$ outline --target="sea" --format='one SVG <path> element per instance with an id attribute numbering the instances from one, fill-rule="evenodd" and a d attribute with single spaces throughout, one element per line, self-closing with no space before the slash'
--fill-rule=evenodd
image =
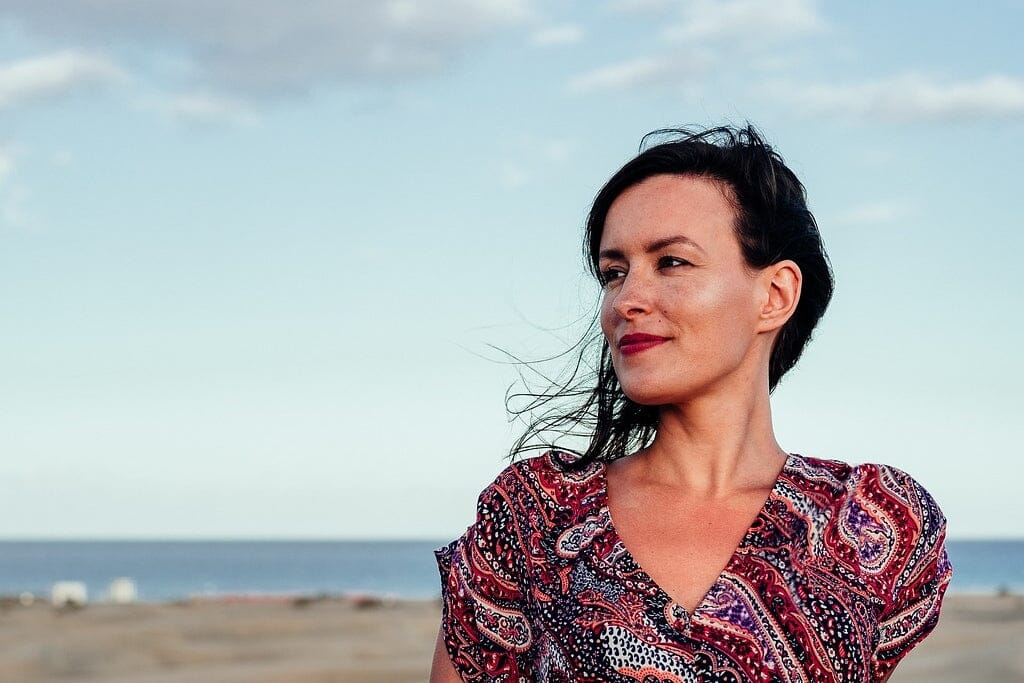
<path id="1" fill-rule="evenodd" d="M 114 578 L 127 577 L 134 582 L 140 600 L 158 602 L 203 597 L 248 596 L 302 596 L 355 594 L 414 599 L 430 599 L 440 595 L 440 580 L 432 551 L 444 543 L 440 541 L 0 541 L 0 596 L 19 596 L 27 593 L 44 599 L 57 581 L 79 581 L 86 585 L 89 601 L 104 600 Z M 946 546 L 955 571 L 950 591 L 964 593 L 1024 593 L 1024 540 L 949 541 Z"/>

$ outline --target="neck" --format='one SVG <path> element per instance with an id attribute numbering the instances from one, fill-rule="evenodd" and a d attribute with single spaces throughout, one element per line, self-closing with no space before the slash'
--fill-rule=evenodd
<path id="1" fill-rule="evenodd" d="M 711 496 L 722 495 L 742 489 L 761 488 L 774 482 L 786 456 L 777 442 L 773 430 L 766 378 L 763 387 L 756 381 L 743 383 L 739 392 L 714 392 L 679 405 L 666 406 L 661 409 L 656 437 L 652 445 L 638 456 L 638 462 L 645 475 L 666 483 Z"/>

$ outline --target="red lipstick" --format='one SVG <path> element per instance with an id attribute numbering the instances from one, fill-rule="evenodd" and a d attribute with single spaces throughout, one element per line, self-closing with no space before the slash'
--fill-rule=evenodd
<path id="1" fill-rule="evenodd" d="M 635 333 L 625 335 L 619 340 L 618 345 L 621 352 L 626 355 L 638 353 L 658 345 L 668 340 L 668 338 L 644 333 Z"/>

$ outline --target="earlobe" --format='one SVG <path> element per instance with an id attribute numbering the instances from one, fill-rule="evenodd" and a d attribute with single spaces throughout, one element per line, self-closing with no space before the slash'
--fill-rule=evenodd
<path id="1" fill-rule="evenodd" d="M 769 331 L 780 328 L 789 320 L 796 308 L 801 293 L 802 274 L 798 265 L 789 259 L 768 266 L 763 272 L 764 277 L 765 295 L 760 315 L 763 331 Z"/>

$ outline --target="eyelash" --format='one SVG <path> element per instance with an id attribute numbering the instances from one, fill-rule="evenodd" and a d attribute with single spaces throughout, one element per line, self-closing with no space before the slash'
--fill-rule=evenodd
<path id="1" fill-rule="evenodd" d="M 612 281 L 619 278 L 619 276 L 624 276 L 625 274 L 621 269 L 609 268 L 599 272 L 598 278 L 599 284 L 603 287 L 607 286 Z"/>
<path id="2" fill-rule="evenodd" d="M 658 264 L 659 269 L 669 267 L 688 265 L 692 265 L 690 262 L 682 258 L 670 256 L 659 257 Z M 667 263 L 669 262 L 677 262 L 675 263 Z"/>
<path id="3" fill-rule="evenodd" d="M 598 278 L 599 282 L 602 286 L 606 286 L 615 280 L 625 276 L 626 272 L 622 269 L 613 267 L 601 271 Z M 657 266 L 659 270 L 667 268 L 692 265 L 690 262 L 682 258 L 670 256 L 663 256 L 658 259 Z"/>

